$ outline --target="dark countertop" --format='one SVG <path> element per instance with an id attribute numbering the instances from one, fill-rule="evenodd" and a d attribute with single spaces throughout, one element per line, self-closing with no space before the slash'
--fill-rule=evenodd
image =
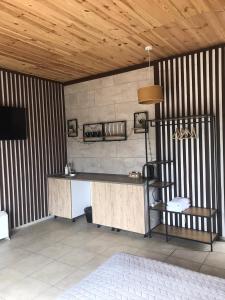
<path id="1" fill-rule="evenodd" d="M 127 176 L 129 175 L 110 174 L 100 173 L 93 173 L 79 172 L 74 176 L 67 176 L 63 174 L 57 174 L 49 175 L 47 176 L 51 178 L 64 179 L 73 180 L 92 181 L 109 182 L 113 183 L 130 184 L 140 185 L 144 185 L 145 181 L 145 179 L 141 178 L 135 179 L 137 178 L 131 178 Z"/>

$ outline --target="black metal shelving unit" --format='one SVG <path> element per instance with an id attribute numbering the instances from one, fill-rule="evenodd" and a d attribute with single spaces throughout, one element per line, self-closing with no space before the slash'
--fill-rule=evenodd
<path id="1" fill-rule="evenodd" d="M 196 241 L 210 245 L 212 252 L 213 250 L 213 243 L 218 237 L 216 220 L 218 211 L 217 199 L 218 191 L 218 182 L 217 178 L 218 174 L 217 161 L 217 146 L 215 116 L 202 115 L 200 116 L 181 117 L 175 118 L 161 119 L 147 120 L 145 126 L 145 147 L 146 161 L 144 168 L 150 165 L 153 166 L 156 174 L 155 181 L 151 179 L 146 178 L 146 186 L 148 210 L 148 234 L 150 238 L 153 233 L 164 235 L 167 242 L 170 237 L 174 237 L 189 240 Z M 208 122 L 212 124 L 213 144 L 213 160 L 215 173 L 214 175 L 216 202 L 216 204 L 213 208 L 210 201 L 210 206 L 204 207 L 199 207 L 193 206 L 181 212 L 175 212 L 167 210 L 167 197 L 162 198 L 162 190 L 171 188 L 174 184 L 174 182 L 161 181 L 161 168 L 167 164 L 171 168 L 171 164 L 175 164 L 177 162 L 170 160 L 148 161 L 148 137 L 149 139 L 148 131 L 149 127 L 171 126 L 177 123 L 175 122 L 182 122 L 182 124 L 195 124 L 203 122 Z M 205 231 L 178 226 L 172 226 L 168 224 L 168 214 L 172 214 L 187 216 L 190 216 L 207 219 L 209 226 L 208 231 Z M 154 206 L 150 206 L 150 188 L 157 188 L 162 199 Z M 151 228 L 151 211 L 158 211 L 160 215 L 160 223 L 153 228 Z M 216 227 L 216 231 L 212 230 Z M 162 219 L 164 214 L 164 220 Z"/>

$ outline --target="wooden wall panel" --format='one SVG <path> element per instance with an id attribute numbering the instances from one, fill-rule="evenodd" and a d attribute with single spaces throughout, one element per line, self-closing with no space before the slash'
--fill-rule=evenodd
<path id="1" fill-rule="evenodd" d="M 0 70 L 0 106 L 7 106 L 24 107 L 27 109 L 28 131 L 28 136 L 26 140 L 14 141 L 0 141 L 0 210 L 4 210 L 9 213 L 10 220 L 12 228 L 37 220 L 48 215 L 47 200 L 47 180 L 46 175 L 63 171 L 66 157 L 65 140 L 65 126 L 64 103 L 63 87 L 60 83 L 44 80 L 40 78 L 28 76 L 3 70 Z"/>

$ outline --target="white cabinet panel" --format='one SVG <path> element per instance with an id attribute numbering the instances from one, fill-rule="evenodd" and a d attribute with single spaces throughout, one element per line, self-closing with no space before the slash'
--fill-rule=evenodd
<path id="1" fill-rule="evenodd" d="M 84 214 L 84 208 L 90 206 L 91 204 L 91 197 L 90 182 L 86 181 L 73 180 L 71 181 L 72 191 L 72 218 L 74 218 Z"/>
<path id="2" fill-rule="evenodd" d="M 4 239 L 5 238 L 9 239 L 9 231 L 8 218 L 8 214 L 6 212 L 2 211 L 0 211 L 0 239 Z"/>

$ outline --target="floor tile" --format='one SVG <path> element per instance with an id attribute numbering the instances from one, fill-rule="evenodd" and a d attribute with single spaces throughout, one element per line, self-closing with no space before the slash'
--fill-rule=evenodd
<path id="1" fill-rule="evenodd" d="M 21 280 L 26 276 L 21 273 L 9 268 L 5 268 L 0 270 L 0 290 L 6 288 L 12 284 L 17 282 Z"/>
<path id="2" fill-rule="evenodd" d="M 137 253 L 139 249 L 137 248 L 131 247 L 133 246 L 123 245 L 116 245 L 108 247 L 109 248 L 100 253 L 103 254 L 105 256 L 109 257 L 113 255 L 114 254 L 121 252 L 123 252 L 131 254 L 135 254 Z"/>
<path id="3" fill-rule="evenodd" d="M 26 243 L 20 246 L 20 248 L 25 249 L 32 252 L 36 252 L 35 253 L 40 251 L 44 248 L 46 248 L 46 247 L 51 245 L 52 243 L 52 242 L 46 239 L 38 238 L 37 237 L 33 238 L 29 243 Z"/>
<path id="4" fill-rule="evenodd" d="M 213 245 L 213 251 L 218 252 L 225 253 L 225 241 L 216 241 Z"/>
<path id="5" fill-rule="evenodd" d="M 198 251 L 205 251 L 209 252 L 210 250 L 210 246 L 206 244 L 201 243 L 194 241 L 182 239 L 176 238 L 172 237 L 174 238 L 170 238 L 168 244 L 172 245 L 177 249 L 195 250 Z"/>
<path id="6" fill-rule="evenodd" d="M 178 258 L 188 260 L 195 262 L 200 263 L 200 264 L 204 262 L 204 261 L 207 257 L 209 253 L 210 252 L 196 251 L 185 249 L 176 249 L 172 254 L 172 256 Z"/>
<path id="7" fill-rule="evenodd" d="M 68 276 L 66 277 L 61 281 L 57 283 L 56 287 L 61 289 L 64 290 L 68 289 L 90 274 L 89 270 L 87 270 L 77 269 L 77 270 Z"/>
<path id="8" fill-rule="evenodd" d="M 48 247 L 43 247 L 43 249 L 39 251 L 39 254 L 46 256 L 50 258 L 55 259 L 59 258 L 64 255 L 72 251 L 73 251 L 73 247 L 69 246 L 59 243 L 55 243 L 50 246 L 48 244 Z"/>
<path id="9" fill-rule="evenodd" d="M 12 235 L 12 237 L 10 241 L 11 246 L 14 246 L 16 248 L 22 248 L 26 246 L 31 245 L 33 242 L 38 240 L 38 236 L 30 235 L 21 235 L 23 236 Z"/>
<path id="10" fill-rule="evenodd" d="M 43 234 L 44 235 L 40 235 L 40 238 L 46 239 L 51 242 L 57 242 L 62 240 L 66 237 L 71 235 L 71 232 L 70 232 L 66 230 L 58 230 L 56 229 L 55 231 L 51 231 Z"/>
<path id="11" fill-rule="evenodd" d="M 74 222 L 60 218 L 47 220 L 15 231 L 11 241 L 0 241 L 0 300 L 4 295 L 4 299 L 22 300 L 39 299 L 46 300 L 56 299 L 58 295 L 85 277 L 101 265 L 104 261 L 115 253 L 124 252 L 166 262 L 200 272 L 225 278 L 225 242 L 216 242 L 214 245 L 214 252 L 210 254 L 208 245 L 186 241 L 173 238 L 167 244 L 164 237 L 155 234 L 151 239 L 145 238 L 141 235 L 125 231 L 116 232 L 106 227 L 97 228 L 96 225 L 88 224 L 83 217 L 78 219 Z"/>
<path id="12" fill-rule="evenodd" d="M 88 263 L 82 265 L 80 268 L 82 270 L 91 272 L 95 270 L 101 265 L 109 258 L 103 255 L 96 255 L 93 259 L 89 260 Z"/>
<path id="13" fill-rule="evenodd" d="M 88 232 L 79 232 L 77 233 L 69 236 L 61 240 L 60 243 L 73 247 L 78 248 L 84 245 L 90 240 L 90 235 L 89 237 Z"/>
<path id="14" fill-rule="evenodd" d="M 84 245 L 85 249 L 93 252 L 100 253 L 104 252 L 106 250 L 110 247 L 114 245 L 114 240 L 106 239 L 103 237 L 98 237 L 94 239 L 90 241 L 89 241 Z"/>
<path id="15" fill-rule="evenodd" d="M 19 248 L 19 245 L 14 244 L 16 243 L 13 244 L 12 245 L 11 240 L 3 239 L 1 240 L 0 241 L 0 254 L 6 251 L 15 250 L 17 248 Z"/>
<path id="16" fill-rule="evenodd" d="M 65 255 L 58 259 L 58 261 L 78 268 L 83 265 L 85 264 L 96 256 L 96 253 L 91 252 L 84 249 L 73 249 L 75 250 L 71 253 Z"/>
<path id="17" fill-rule="evenodd" d="M 24 279 L 0 291 L 0 297 L 2 297 L 6 300 L 30 300 L 37 296 L 42 292 L 47 289 L 52 287 L 48 285 L 35 279 L 27 278 Z"/>
<path id="18" fill-rule="evenodd" d="M 74 271 L 74 268 L 71 267 L 65 264 L 56 261 L 42 267 L 39 271 L 32 273 L 31 276 L 33 278 L 47 283 L 53 285 L 60 281 Z"/>
<path id="19" fill-rule="evenodd" d="M 135 255 L 142 256 L 146 258 L 148 258 L 160 261 L 165 261 L 165 260 L 168 256 L 157 252 L 151 251 L 147 249 L 139 249 L 136 253 Z"/>
<path id="20" fill-rule="evenodd" d="M 37 296 L 32 299 L 34 300 L 53 300 L 57 299 L 60 295 L 62 295 L 64 291 L 55 287 L 50 287 L 52 288 L 49 288 L 43 292 L 41 293 Z"/>
<path id="21" fill-rule="evenodd" d="M 169 255 L 174 252 L 176 248 L 175 246 L 168 243 L 159 241 L 151 240 L 150 241 L 146 240 L 146 242 L 142 248 L 145 249 L 149 249 L 147 250 L 152 251 L 166 255 Z"/>
<path id="22" fill-rule="evenodd" d="M 195 271 L 199 271 L 201 266 L 201 264 L 199 263 L 197 263 L 193 261 L 177 258 L 178 257 L 168 256 L 170 257 L 166 258 L 165 262 L 169 263 L 170 264 L 178 266 Z"/>
<path id="23" fill-rule="evenodd" d="M 120 240 L 121 235 L 120 237 L 120 233 L 110 231 L 106 232 L 108 231 L 102 231 L 102 228 L 101 230 L 96 238 L 97 238 L 103 241 L 109 242 L 111 245 L 111 243 L 115 243 Z"/>
<path id="24" fill-rule="evenodd" d="M 211 252 L 207 257 L 204 263 L 207 265 L 211 266 L 225 269 L 225 253 L 213 252 Z"/>
<path id="25" fill-rule="evenodd" d="M 14 249 L 7 250 L 1 253 L 0 256 L 0 267 L 9 266 L 16 263 L 32 254 L 31 252 L 19 248 L 12 250 Z"/>
<path id="26" fill-rule="evenodd" d="M 33 254 L 29 256 L 28 257 L 21 260 L 17 263 L 11 266 L 11 268 L 26 275 L 28 275 L 40 269 L 49 263 L 53 260 L 45 256 L 37 254 Z"/>
<path id="27" fill-rule="evenodd" d="M 200 272 L 210 275 L 219 277 L 224 278 L 225 278 L 225 269 L 219 268 L 214 267 L 203 264 L 200 269 Z"/>
<path id="28" fill-rule="evenodd" d="M 138 238 L 136 238 L 128 236 L 125 236 L 121 235 L 123 236 L 118 236 L 117 241 L 118 242 L 120 242 L 120 244 L 127 245 L 137 248 L 141 248 L 147 244 L 145 243 L 149 242 L 145 240 L 143 236 L 142 236 Z"/>

